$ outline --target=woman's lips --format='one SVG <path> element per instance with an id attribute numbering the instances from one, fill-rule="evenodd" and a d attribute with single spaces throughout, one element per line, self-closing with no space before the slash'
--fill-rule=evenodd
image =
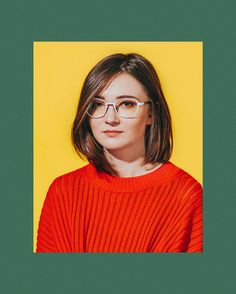
<path id="1" fill-rule="evenodd" d="M 107 130 L 102 133 L 105 133 L 107 136 L 112 137 L 116 136 L 122 133 L 124 132 L 122 131 L 108 130 Z"/>

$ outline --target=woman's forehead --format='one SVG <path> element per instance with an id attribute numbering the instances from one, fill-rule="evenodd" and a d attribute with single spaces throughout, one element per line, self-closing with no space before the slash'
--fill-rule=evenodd
<path id="1" fill-rule="evenodd" d="M 140 97 L 144 97 L 148 96 L 143 86 L 136 78 L 129 74 L 125 73 L 121 73 L 110 80 L 110 81 L 103 91 L 98 95 L 106 99 L 108 97 L 115 97 L 113 98 L 124 96 L 131 96 L 139 98 Z"/>

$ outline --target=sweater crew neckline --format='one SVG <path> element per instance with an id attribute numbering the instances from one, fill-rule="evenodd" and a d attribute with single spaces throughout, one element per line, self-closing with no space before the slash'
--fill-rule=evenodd
<path id="1" fill-rule="evenodd" d="M 90 182 L 103 188 L 110 191 L 123 192 L 132 192 L 149 188 L 157 186 L 160 183 L 166 182 L 176 174 L 180 169 L 170 162 L 169 161 L 161 165 L 158 169 L 143 175 L 131 177 L 122 177 L 110 175 L 104 172 L 98 172 L 96 168 L 91 164 L 86 165 L 86 177 Z"/>

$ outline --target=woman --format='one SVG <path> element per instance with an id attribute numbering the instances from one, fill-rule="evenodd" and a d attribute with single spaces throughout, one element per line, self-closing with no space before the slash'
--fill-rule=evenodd
<path id="1" fill-rule="evenodd" d="M 51 185 L 47 194 L 42 211 L 39 224 L 37 244 L 37 252 L 202 252 L 202 189 L 200 184 L 188 174 L 168 161 L 172 151 L 172 133 L 170 113 L 156 72 L 151 63 L 143 57 L 137 54 L 114 54 L 100 61 L 90 72 L 84 82 L 78 107 L 72 130 L 72 139 L 75 148 L 81 158 L 87 158 L 89 164 L 84 167 L 57 178 Z"/>

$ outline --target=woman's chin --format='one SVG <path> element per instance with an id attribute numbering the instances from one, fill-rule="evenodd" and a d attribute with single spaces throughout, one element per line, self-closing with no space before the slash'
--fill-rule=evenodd
<path id="1" fill-rule="evenodd" d="M 106 150 L 111 151 L 116 151 L 121 150 L 125 147 L 124 146 L 119 144 L 120 145 L 116 144 L 103 144 L 103 146 Z"/>
<path id="2" fill-rule="evenodd" d="M 100 144 L 101 145 L 106 149 L 109 150 L 116 150 L 121 149 L 127 145 L 127 142 L 122 141 L 116 137 L 104 137 L 106 138 L 102 137 L 104 138 L 96 138 L 97 140 Z"/>

